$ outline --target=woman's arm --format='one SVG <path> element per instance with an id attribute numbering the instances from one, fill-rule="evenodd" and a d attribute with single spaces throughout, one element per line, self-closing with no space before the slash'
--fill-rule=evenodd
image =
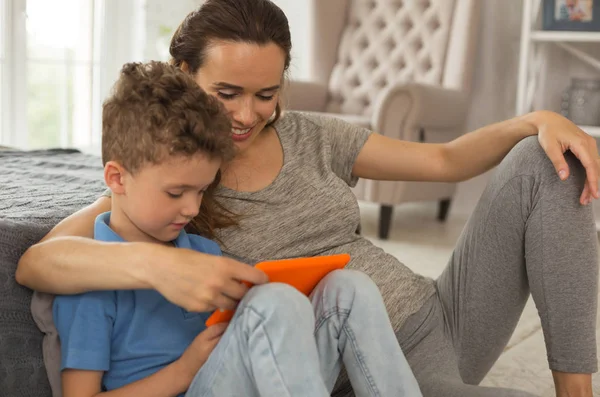
<path id="1" fill-rule="evenodd" d="M 384 180 L 425 181 L 453 182 L 462 181 L 483 173 L 498 164 L 514 145 L 524 138 L 537 133 L 537 128 L 524 118 L 517 118 L 483 127 L 473 132 L 468 133 L 448 143 L 421 143 L 397 140 L 377 134 L 372 134 L 359 154 L 352 171 L 356 176 L 369 179 Z"/>
<path id="2" fill-rule="evenodd" d="M 369 138 L 358 156 L 353 168 L 353 175 L 367 179 L 390 180 L 457 182 L 476 176 L 496 166 L 520 140 L 528 136 L 539 134 L 540 143 L 553 163 L 561 179 L 567 179 L 569 171 L 563 153 L 567 150 L 574 152 L 586 168 L 587 181 L 582 200 L 593 197 L 598 198 L 597 180 L 599 171 L 598 156 L 595 140 L 587 135 L 567 119 L 553 112 L 539 111 L 487 126 L 461 136 L 453 141 L 443 144 L 417 143 L 397 140 L 374 134 Z"/>
<path id="3" fill-rule="evenodd" d="M 96 290 L 155 289 L 171 302 L 187 310 L 196 312 L 211 311 L 217 308 L 233 310 L 249 288 L 238 281 L 246 280 L 253 284 L 264 284 L 269 278 L 262 271 L 229 258 L 205 254 L 191 250 L 146 243 L 109 243 L 92 240 L 94 221 L 97 215 L 110 210 L 110 198 L 101 198 L 91 205 L 63 220 L 39 243 L 29 248 L 20 259 L 15 277 L 19 283 L 35 290 L 56 294 L 73 294 Z"/>
<path id="4" fill-rule="evenodd" d="M 16 275 L 17 282 L 37 291 L 65 294 L 79 293 L 91 290 L 149 288 L 149 284 L 144 279 L 143 271 L 147 257 L 153 257 L 156 247 L 146 244 L 125 244 L 105 243 L 92 240 L 95 217 L 111 209 L 109 197 L 102 197 L 92 204 L 66 218 L 57 225 L 38 243 L 29 248 L 19 260 Z"/>

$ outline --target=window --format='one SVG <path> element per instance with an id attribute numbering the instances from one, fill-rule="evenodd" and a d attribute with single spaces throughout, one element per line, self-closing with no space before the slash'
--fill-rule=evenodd
<path id="1" fill-rule="evenodd" d="M 5 35 L 4 31 L 7 23 L 7 18 L 5 17 L 5 13 L 7 8 L 5 4 L 6 0 L 0 0 L 0 142 L 4 141 L 2 134 L 3 129 L 3 102 L 5 94 L 5 88 L 2 83 L 3 83 L 3 77 L 5 69 L 4 65 L 6 56 L 5 53 Z"/>
<path id="2" fill-rule="evenodd" d="M 12 111 L 9 107 L 9 95 L 10 89 L 8 76 L 9 66 L 8 47 L 10 43 L 9 38 L 9 34 L 11 9 L 9 7 L 9 0 L 0 0 L 0 145 L 9 141 L 8 129 L 9 117 Z"/>
<path id="3" fill-rule="evenodd" d="M 49 147 L 83 146 L 90 145 L 94 134 L 99 134 L 100 114 L 99 77 L 102 21 L 104 0 L 0 0 L 0 143 L 30 149 Z"/>
<path id="4" fill-rule="evenodd" d="M 26 0 L 26 64 L 27 148 L 82 146 L 90 145 L 94 134 L 98 134 L 100 118 L 99 78 L 100 74 L 100 30 L 102 19 L 102 0 Z"/>
<path id="5" fill-rule="evenodd" d="M 73 147 L 98 152 L 101 135 L 101 105 L 115 80 L 123 63 L 138 60 L 143 48 L 143 32 L 144 0 L 0 0 L 0 145 L 9 145 L 29 149 L 56 147 Z"/>

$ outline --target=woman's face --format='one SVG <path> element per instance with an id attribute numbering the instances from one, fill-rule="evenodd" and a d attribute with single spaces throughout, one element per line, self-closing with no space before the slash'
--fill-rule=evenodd
<path id="1" fill-rule="evenodd" d="M 232 135 L 239 152 L 243 153 L 256 139 L 274 113 L 278 102 L 284 73 L 285 55 L 282 49 L 274 43 L 260 46 L 256 44 L 233 42 L 215 42 L 208 48 L 204 64 L 198 71 L 195 77 L 196 82 L 208 93 L 215 96 L 224 104 L 233 126 Z"/>

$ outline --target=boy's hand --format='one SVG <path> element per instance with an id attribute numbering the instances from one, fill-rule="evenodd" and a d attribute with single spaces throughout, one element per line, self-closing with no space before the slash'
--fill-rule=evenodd
<path id="1" fill-rule="evenodd" d="M 186 391 L 197 373 L 207 360 L 209 356 L 216 346 L 227 327 L 228 323 L 221 323 L 210 327 L 200 333 L 188 347 L 183 354 L 174 364 L 179 367 L 177 372 L 182 376 L 181 382 L 183 382 Z"/>
<path id="2" fill-rule="evenodd" d="M 207 312 L 219 309 L 234 309 L 249 289 L 242 281 L 247 281 L 253 284 L 263 284 L 268 282 L 268 278 L 264 272 L 251 266 L 226 257 L 210 255 L 191 250 L 179 248 L 166 248 L 159 253 L 160 257 L 153 260 L 156 265 L 149 266 L 145 269 L 149 274 L 150 284 L 169 301 L 191 312 Z"/>

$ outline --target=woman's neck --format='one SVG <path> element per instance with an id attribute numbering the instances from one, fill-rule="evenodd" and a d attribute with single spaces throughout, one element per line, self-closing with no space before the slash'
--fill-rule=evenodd
<path id="1" fill-rule="evenodd" d="M 233 190 L 251 192 L 261 190 L 273 182 L 281 170 L 283 163 L 283 150 L 278 133 L 272 128 L 262 132 L 255 142 L 242 153 L 238 154 L 233 160 L 225 164 L 221 167 L 222 177 L 221 184 L 226 187 Z"/>

